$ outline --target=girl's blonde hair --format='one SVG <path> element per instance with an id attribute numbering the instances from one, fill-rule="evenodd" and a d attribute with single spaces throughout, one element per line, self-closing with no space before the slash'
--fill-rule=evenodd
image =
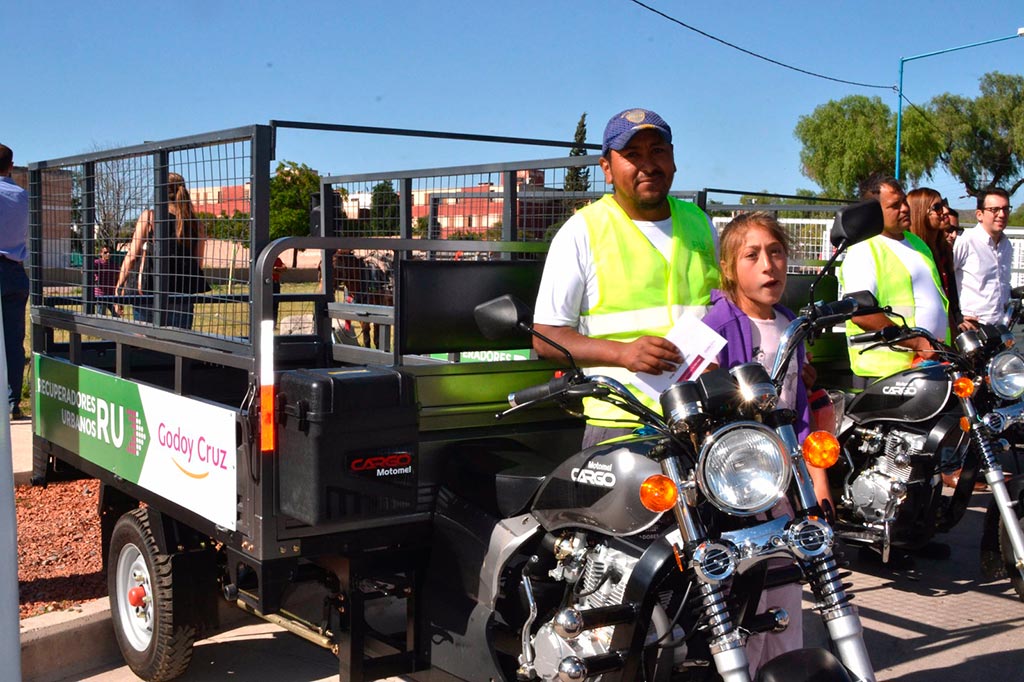
<path id="1" fill-rule="evenodd" d="M 737 288 L 736 261 L 745 236 L 751 227 L 760 227 L 768 231 L 772 237 L 781 243 L 788 259 L 790 252 L 789 238 L 776 218 L 770 213 L 763 211 L 757 211 L 741 214 L 733 218 L 723 229 L 720 235 L 721 281 L 721 288 L 728 298 L 734 302 Z"/>

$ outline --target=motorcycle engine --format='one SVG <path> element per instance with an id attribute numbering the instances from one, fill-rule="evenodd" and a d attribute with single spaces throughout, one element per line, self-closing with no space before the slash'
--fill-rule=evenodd
<path id="1" fill-rule="evenodd" d="M 624 552 L 602 545 L 596 545 L 577 557 L 582 559 L 582 571 L 579 575 L 577 590 L 579 597 L 572 606 L 580 610 L 613 605 L 621 603 L 626 585 L 638 559 Z M 572 639 L 563 638 L 556 632 L 554 621 L 549 621 L 539 628 L 533 640 L 535 670 L 541 680 L 558 681 L 558 666 L 563 659 L 569 656 L 587 657 L 608 652 L 614 627 L 607 627 L 586 631 Z M 564 565 L 572 561 L 565 561 L 555 572 L 567 579 L 574 573 Z M 595 681 L 601 680 L 600 676 L 587 679 Z"/>
<path id="2" fill-rule="evenodd" d="M 913 458 L 924 453 L 927 435 L 899 429 L 892 429 L 880 437 L 876 434 L 862 440 L 861 451 L 875 455 L 872 465 L 862 471 L 848 487 L 848 493 L 854 512 L 866 521 L 878 521 L 885 518 L 886 510 L 903 499 L 914 472 Z"/>

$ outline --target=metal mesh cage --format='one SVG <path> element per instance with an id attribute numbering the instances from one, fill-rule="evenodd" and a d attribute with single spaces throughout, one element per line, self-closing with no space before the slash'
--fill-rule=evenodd
<path id="1" fill-rule="evenodd" d="M 127 319 L 146 324 L 185 329 L 213 336 L 233 338 L 248 336 L 249 305 L 248 300 L 251 220 L 250 203 L 251 179 L 250 140 L 241 140 L 211 144 L 201 144 L 163 153 L 137 153 L 42 168 L 40 175 L 40 229 L 34 251 L 41 267 L 33 269 L 34 291 L 42 293 L 42 304 L 85 315 Z"/>

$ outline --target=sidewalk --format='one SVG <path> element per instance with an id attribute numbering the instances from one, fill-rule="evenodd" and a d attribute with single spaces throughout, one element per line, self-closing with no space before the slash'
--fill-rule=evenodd
<path id="1" fill-rule="evenodd" d="M 964 519 L 953 531 L 939 539 L 950 544 L 953 553 L 948 560 L 917 559 L 916 569 L 899 571 L 861 561 L 853 551 L 847 579 L 865 629 L 865 638 L 879 682 L 974 682 L 980 679 L 1019 680 L 1024 663 L 1021 629 L 1024 625 L 1024 607 L 1007 580 L 983 582 L 978 563 L 978 542 L 984 511 L 992 495 L 976 494 Z M 337 659 L 331 653 L 225 604 L 222 610 L 222 630 L 197 643 L 186 679 L 201 682 L 274 679 L 284 682 L 324 682 L 337 679 Z M 40 615 L 21 622 L 23 682 L 136 682 L 137 678 L 122 661 L 114 639 L 107 599 L 87 603 L 78 610 Z M 28 482 L 31 469 L 31 424 L 26 421 L 11 423 L 15 480 Z M 819 646 L 825 643 L 823 626 L 816 614 L 805 607 L 804 617 L 806 645 Z"/>

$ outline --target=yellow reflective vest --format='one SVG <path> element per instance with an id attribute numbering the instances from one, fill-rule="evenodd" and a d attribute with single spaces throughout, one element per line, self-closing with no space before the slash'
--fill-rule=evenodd
<path id="1" fill-rule="evenodd" d="M 897 254 L 886 243 L 892 241 L 883 235 L 878 235 L 864 243 L 871 249 L 875 267 L 877 287 L 876 297 L 881 305 L 891 307 L 894 312 L 904 316 L 908 326 L 915 326 L 916 303 L 911 275 Z M 896 351 L 883 347 L 861 352 L 865 345 L 856 345 L 848 343 L 848 349 L 852 371 L 858 376 L 873 377 L 883 377 L 910 368 L 914 357 L 914 352 Z M 948 312 L 948 300 L 944 293 L 938 271 L 929 247 L 919 237 L 908 231 L 903 234 L 909 245 L 920 254 L 928 268 L 943 303 L 944 310 Z M 862 329 L 852 322 L 847 321 L 847 336 L 862 333 Z M 840 267 L 839 277 L 841 283 L 843 271 Z"/>
<path id="2" fill-rule="evenodd" d="M 672 259 L 668 261 L 639 229 L 610 194 L 580 210 L 587 226 L 590 249 L 597 280 L 598 300 L 581 315 L 579 332 L 589 337 L 629 342 L 646 335 L 664 337 L 682 313 L 688 310 L 701 318 L 710 303 L 710 293 L 719 283 L 719 272 L 710 223 L 705 213 L 694 204 L 669 197 L 672 222 Z M 637 421 L 631 415 L 609 404 L 595 400 L 587 400 L 585 409 L 590 425 L 615 427 L 627 425 L 614 420 Z M 628 386 L 641 401 L 660 412 L 658 404 L 632 384 L 633 374 L 624 368 L 614 367 L 588 368 L 588 373 L 612 376 Z"/>

